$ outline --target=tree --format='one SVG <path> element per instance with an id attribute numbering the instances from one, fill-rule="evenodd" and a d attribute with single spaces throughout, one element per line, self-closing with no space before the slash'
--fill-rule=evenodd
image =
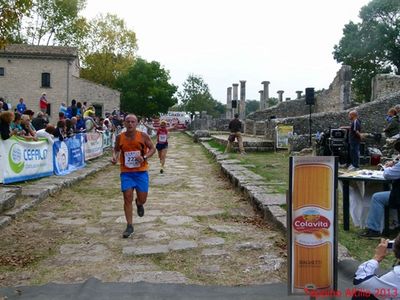
<path id="1" fill-rule="evenodd" d="M 191 113 L 205 111 L 209 114 L 215 117 L 218 117 L 225 112 L 225 107 L 219 102 L 214 99 L 211 94 L 208 86 L 204 81 L 201 76 L 190 74 L 187 79 L 183 84 L 183 91 L 178 93 L 178 98 L 181 102 L 186 111 Z"/>
<path id="2" fill-rule="evenodd" d="M 359 15 L 362 21 L 358 24 L 351 22 L 346 25 L 343 30 L 343 36 L 338 45 L 335 45 L 333 55 L 337 61 L 351 66 L 353 73 L 353 90 L 356 95 L 355 99 L 359 102 L 369 101 L 371 94 L 371 80 L 374 75 L 381 73 L 388 73 L 393 72 L 400 75 L 400 1 L 396 0 L 373 0 L 367 5 L 361 8 Z"/>
<path id="3" fill-rule="evenodd" d="M 0 48 L 2 48 L 10 41 L 14 40 L 13 35 L 15 31 L 20 25 L 23 15 L 27 13 L 32 6 L 32 0 L 0 0 Z"/>
<path id="4" fill-rule="evenodd" d="M 177 103 L 177 99 L 173 97 L 177 89 L 175 85 L 169 83 L 170 77 L 169 72 L 161 67 L 157 61 L 148 62 L 142 59 L 137 59 L 134 64 L 130 66 L 127 72 L 118 76 L 116 83 L 116 85 L 121 92 L 121 110 L 134 113 L 140 116 L 144 116 L 148 117 L 160 113 L 166 113 L 170 107 Z"/>
<path id="5" fill-rule="evenodd" d="M 78 15 L 80 11 L 86 6 L 86 0 L 30 0 L 32 4 L 28 13 L 25 14 L 20 22 L 14 28 L 13 34 L 9 37 L 12 42 L 22 42 L 34 45 L 51 45 L 74 46 L 78 46 L 81 41 L 80 37 L 85 35 L 83 24 L 87 21 Z"/>
<path id="6" fill-rule="evenodd" d="M 245 115 L 247 115 L 251 113 L 259 110 L 260 108 L 260 101 L 256 100 L 246 100 L 246 104 Z"/>
<path id="7" fill-rule="evenodd" d="M 101 15 L 89 22 L 89 32 L 81 51 L 84 53 L 83 66 L 80 76 L 89 80 L 114 88 L 117 77 L 127 71 L 128 67 L 132 65 L 134 61 L 134 55 L 137 49 L 136 33 L 126 27 L 124 20 L 120 19 L 115 15 L 108 14 L 105 16 Z"/>

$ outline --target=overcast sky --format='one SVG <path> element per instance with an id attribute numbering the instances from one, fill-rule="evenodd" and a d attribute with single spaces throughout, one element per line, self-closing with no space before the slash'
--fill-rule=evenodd
<path id="1" fill-rule="evenodd" d="M 270 97 L 277 97 L 276 90 L 285 90 L 283 97 L 296 98 L 296 91 L 311 87 L 317 89 L 328 88 L 340 66 L 333 58 L 333 46 L 339 42 L 344 25 L 350 21 L 359 22 L 358 14 L 361 7 L 371 1 L 367 0 L 200 0 L 87 0 L 87 6 L 83 14 L 90 19 L 101 13 L 113 13 L 126 21 L 127 27 L 136 33 L 138 41 L 138 55 L 148 61 L 156 60 L 166 69 L 170 71 L 172 82 L 180 87 L 190 74 L 200 75 L 209 86 L 213 97 L 221 102 L 226 103 L 226 88 L 242 80 L 246 80 L 246 99 L 259 99 L 258 91 L 262 89 L 261 81 L 270 81 Z"/>

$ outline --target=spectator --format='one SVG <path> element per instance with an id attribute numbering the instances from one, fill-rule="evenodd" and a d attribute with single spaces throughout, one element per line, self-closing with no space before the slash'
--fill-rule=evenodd
<path id="1" fill-rule="evenodd" d="M 397 261 L 391 270 L 381 276 L 377 276 L 375 273 L 379 266 L 379 263 L 388 255 L 388 244 L 389 240 L 381 239 L 379 244 L 375 249 L 375 253 L 373 258 L 361 264 L 355 273 L 353 282 L 354 286 L 357 290 L 370 291 L 372 295 L 376 295 L 376 291 L 384 291 L 379 299 L 399 299 L 398 291 L 400 290 L 400 279 L 399 281 L 400 267 L 399 263 L 400 257 L 400 233 L 393 242 L 393 253 Z"/>
<path id="2" fill-rule="evenodd" d="M 36 135 L 36 130 L 32 130 L 32 126 L 29 115 L 23 114 L 21 117 L 21 125 L 23 129 L 22 134 L 23 137 L 28 140 L 37 140 Z"/>
<path id="3" fill-rule="evenodd" d="M 82 104 L 81 102 L 77 102 L 77 114 L 81 115 L 82 117 L 84 112 L 82 108 Z"/>
<path id="4" fill-rule="evenodd" d="M 18 112 L 21 114 L 23 114 L 26 110 L 27 109 L 25 104 L 23 98 L 20 98 L 19 100 L 19 104 L 17 104 L 17 108 L 16 106 Z"/>
<path id="5" fill-rule="evenodd" d="M 398 117 L 397 112 L 395 108 L 390 108 L 387 113 L 387 124 L 383 131 L 384 131 L 385 134 L 387 138 L 397 138 L 399 134 L 400 130 L 399 115 Z"/>
<path id="6" fill-rule="evenodd" d="M 350 155 L 351 163 L 348 168 L 348 171 L 352 171 L 360 169 L 359 168 L 359 158 L 360 154 L 359 153 L 361 138 L 361 123 L 359 119 L 358 118 L 358 112 L 355 110 L 351 110 L 348 115 L 350 122 L 351 122 L 349 127 L 347 127 L 349 130 Z"/>
<path id="7" fill-rule="evenodd" d="M 66 126 L 66 136 L 69 137 L 73 136 L 75 132 L 76 129 L 74 124 L 72 120 L 73 119 L 67 119 L 65 120 Z M 72 117 L 75 119 L 76 121 L 76 117 Z"/>
<path id="8" fill-rule="evenodd" d="M 11 128 L 12 130 L 16 129 L 17 131 L 17 135 L 23 135 L 23 129 L 21 125 L 21 114 L 19 112 L 15 112 L 14 115 L 14 120 L 11 124 Z"/>
<path id="9" fill-rule="evenodd" d="M 42 111 L 38 112 L 37 117 L 32 119 L 32 124 L 36 131 L 39 130 L 46 128 L 46 127 L 48 123 L 49 122 L 45 119 L 45 115 Z"/>
<path id="10" fill-rule="evenodd" d="M 83 116 L 85 118 L 89 116 L 90 116 L 94 117 L 95 115 L 95 110 L 93 106 L 91 106 L 87 108 L 84 113 Z"/>
<path id="11" fill-rule="evenodd" d="M 10 138 L 11 136 L 16 134 L 17 132 L 17 130 L 16 129 L 12 130 L 11 128 L 11 124 L 14 119 L 14 113 L 11 111 L 4 111 L 0 113 L 0 133 L 1 139 L 6 140 Z"/>
<path id="12" fill-rule="evenodd" d="M 41 129 L 37 131 L 37 137 L 40 138 L 46 138 L 51 145 L 55 144 L 54 143 L 54 139 L 53 141 L 55 130 L 57 129 L 51 124 L 47 124 L 46 128 L 45 129 Z"/>
<path id="13" fill-rule="evenodd" d="M 57 122 L 57 126 L 54 133 L 54 137 L 59 139 L 59 141 L 62 141 L 67 137 L 66 132 L 66 124 L 65 120 L 61 120 Z"/>
<path id="14" fill-rule="evenodd" d="M 392 186 L 392 191 L 386 191 L 374 193 L 372 196 L 370 208 L 368 214 L 366 226 L 366 230 L 360 234 L 361 237 L 372 238 L 379 238 L 382 230 L 381 225 L 384 215 L 384 210 L 386 206 L 392 207 L 396 205 L 400 205 L 400 195 L 396 194 L 399 190 L 397 185 L 400 185 L 400 163 L 397 161 L 390 161 L 385 164 L 383 173 L 383 177 L 387 180 L 395 180 Z M 400 153 L 400 141 L 396 141 L 394 144 L 394 148 Z"/>
<path id="15" fill-rule="evenodd" d="M 3 111 L 7 111 L 8 109 L 8 105 L 4 99 L 5 98 L 1 98 L 0 96 L 0 112 Z"/>
<path id="16" fill-rule="evenodd" d="M 76 120 L 76 131 L 79 132 L 84 132 L 85 130 L 85 122 L 83 118 L 79 115 L 77 115 L 76 118 L 77 122 Z"/>
<path id="17" fill-rule="evenodd" d="M 97 129 L 101 130 L 102 128 L 98 125 L 94 119 L 95 116 L 93 111 L 89 110 L 88 111 L 88 116 L 84 118 L 85 122 L 85 126 L 86 132 L 95 131 L 93 130 Z"/>
<path id="18" fill-rule="evenodd" d="M 241 154 L 245 154 L 241 132 L 242 126 L 241 120 L 240 122 L 239 118 L 239 114 L 236 113 L 234 116 L 234 119 L 230 121 L 229 125 L 229 129 L 231 133 L 228 140 L 227 146 L 225 150 L 225 153 L 229 152 L 235 139 L 235 137 L 238 141 L 239 150 Z"/>
<path id="19" fill-rule="evenodd" d="M 39 104 L 40 110 L 41 112 L 46 113 L 47 111 L 48 105 L 48 101 L 46 97 L 46 93 L 42 93 L 42 96 L 40 97 Z"/>
<path id="20" fill-rule="evenodd" d="M 74 98 L 71 102 L 71 107 L 70 105 L 67 109 L 67 113 L 68 111 L 67 115 L 71 117 L 75 117 L 77 114 L 77 110 L 76 101 Z"/>
<path id="21" fill-rule="evenodd" d="M 70 118 L 70 116 L 68 116 L 67 111 L 68 109 L 65 103 L 63 103 L 65 102 L 61 103 L 59 110 L 59 112 L 65 113 L 63 114 L 68 118 Z"/>

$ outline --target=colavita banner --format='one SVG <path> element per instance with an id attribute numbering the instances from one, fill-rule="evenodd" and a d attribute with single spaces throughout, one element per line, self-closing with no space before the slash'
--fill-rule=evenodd
<path id="1" fill-rule="evenodd" d="M 19 137 L 13 136 L 8 139 L 0 142 L 0 160 L 2 164 L 0 169 L 2 174 L 0 177 L 5 184 L 37 178 L 53 175 L 53 155 L 52 148 L 46 139 L 40 139 L 37 141 L 28 141 Z"/>
<path id="2" fill-rule="evenodd" d="M 290 157 L 290 179 L 288 204 L 289 252 L 289 272 L 288 276 L 289 294 L 305 294 L 310 295 L 314 292 L 322 291 L 335 293 L 337 286 L 337 246 L 336 229 L 337 203 L 336 199 L 337 179 L 337 160 L 332 156 L 319 156 L 315 157 Z"/>

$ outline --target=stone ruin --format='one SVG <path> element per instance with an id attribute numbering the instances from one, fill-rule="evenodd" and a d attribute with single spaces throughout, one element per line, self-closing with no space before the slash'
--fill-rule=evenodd
<path id="1" fill-rule="evenodd" d="M 340 68 L 328 89 L 316 93 L 315 105 L 311 106 L 311 118 L 312 122 L 311 129 L 312 134 L 348 125 L 348 112 L 352 109 L 357 109 L 362 123 L 362 131 L 372 134 L 381 133 L 385 125 L 385 117 L 388 109 L 400 103 L 400 76 L 384 74 L 375 76 L 372 81 L 372 98 L 370 102 L 355 106 L 351 97 L 351 67 L 345 65 Z M 279 124 L 293 125 L 294 133 L 297 137 L 296 141 L 292 148 L 295 152 L 308 147 L 310 130 L 309 125 L 310 106 L 305 104 L 305 97 L 301 91 L 296 91 L 298 99 L 283 101 L 284 90 L 278 91 L 279 103 L 272 107 L 268 107 L 269 91 L 269 81 L 262 81 L 263 89 L 259 91 L 260 95 L 260 110 L 250 114 L 243 121 L 245 134 L 259 136 L 275 141 L 275 127 Z M 227 131 L 229 122 L 234 113 L 244 109 L 245 89 L 246 81 L 240 80 L 240 100 L 238 96 L 239 84 L 235 83 L 227 89 L 227 106 L 226 119 L 214 119 L 205 117 L 193 123 L 195 129 L 206 129 L 216 131 Z M 232 110 L 232 100 L 237 101 L 237 108 Z M 384 145 L 375 143 L 375 146 L 381 147 Z"/>

